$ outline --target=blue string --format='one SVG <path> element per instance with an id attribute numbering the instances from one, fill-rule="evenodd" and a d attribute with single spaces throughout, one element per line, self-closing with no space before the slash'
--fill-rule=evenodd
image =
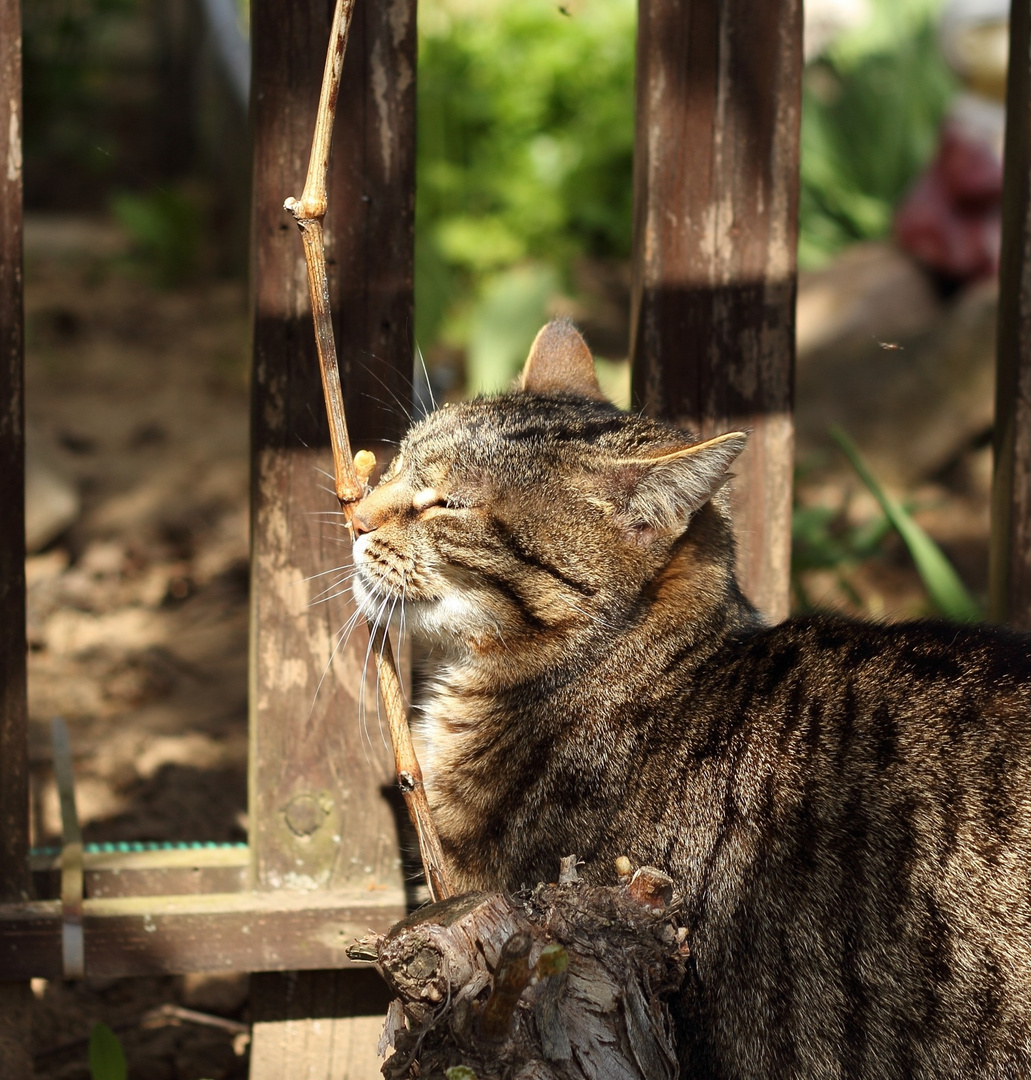
<path id="1" fill-rule="evenodd" d="M 85 843 L 83 849 L 85 854 L 116 854 L 154 851 L 227 849 L 234 850 L 246 849 L 249 845 L 244 842 L 221 843 L 212 841 L 176 842 L 146 841 Z M 61 846 L 32 847 L 30 854 L 36 857 L 55 857 L 61 855 Z"/>

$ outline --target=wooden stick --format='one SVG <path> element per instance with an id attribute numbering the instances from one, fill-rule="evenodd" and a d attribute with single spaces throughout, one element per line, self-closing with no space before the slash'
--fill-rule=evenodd
<path id="1" fill-rule="evenodd" d="M 283 208 L 292 213 L 302 233 L 322 381 L 331 436 L 336 493 L 350 530 L 354 504 L 363 496 L 376 459 L 366 450 L 352 457 L 345 416 L 330 308 L 322 224 L 327 208 L 327 173 L 336 103 L 354 0 L 336 0 L 307 177 L 301 198 L 287 198 Z M 448 898 L 454 891 L 446 867 L 439 838 L 431 819 L 420 767 L 412 745 L 406 709 L 387 629 L 368 624 L 376 657 L 379 688 L 387 714 L 398 782 L 416 832 L 430 894 L 433 900 Z"/>
<path id="2" fill-rule="evenodd" d="M 329 423 L 334 465 L 336 495 L 346 513 L 348 505 L 360 499 L 364 492 L 355 472 L 346 425 L 330 306 L 323 235 L 323 221 L 327 208 L 327 179 L 333 124 L 354 0 L 336 0 L 307 176 L 301 198 L 288 197 L 283 205 L 294 217 L 301 231 L 304 247 L 322 382 Z"/>

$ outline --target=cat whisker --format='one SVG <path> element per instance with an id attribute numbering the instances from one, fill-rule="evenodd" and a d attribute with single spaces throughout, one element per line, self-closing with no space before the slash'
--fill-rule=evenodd
<path id="1" fill-rule="evenodd" d="M 389 640 L 389 624 L 401 598 L 396 595 L 383 627 L 383 637 L 380 647 L 377 660 L 377 672 L 382 664 L 385 650 Z M 385 735 L 381 707 L 381 696 L 377 692 L 377 722 L 381 740 L 386 748 L 387 740 Z M 397 674 L 400 689 L 404 697 L 404 689 L 401 680 L 400 669 Z"/>
<path id="2" fill-rule="evenodd" d="M 393 402 L 384 400 L 364 390 L 361 396 L 366 399 L 377 403 L 390 413 L 396 408 L 405 418 L 410 426 L 415 422 L 415 418 L 409 405 L 402 400 L 395 389 L 373 370 L 368 369 L 368 374 L 378 382 L 383 387 L 393 400 Z M 408 379 L 408 390 L 414 393 L 413 381 Z"/>
<path id="3" fill-rule="evenodd" d="M 374 635 L 370 632 L 361 671 L 359 699 L 358 707 L 359 723 L 364 729 L 371 748 L 371 737 L 368 733 L 367 720 L 367 699 L 368 667 L 372 649 Z M 369 619 L 370 627 L 378 627 L 385 609 L 390 599 L 390 595 L 384 596 L 374 617 Z M 377 687 L 377 713 L 379 713 L 379 696 Z"/>
<path id="4" fill-rule="evenodd" d="M 416 404 L 416 411 L 424 416 L 430 411 L 437 411 L 438 405 L 434 396 L 427 366 L 419 345 L 415 341 L 414 350 L 414 356 L 413 399 Z M 425 403 L 427 397 L 431 410 L 426 409 Z M 425 397 L 421 391 L 425 390 Z"/>
<path id="5" fill-rule="evenodd" d="M 349 567 L 339 566 L 330 568 L 326 570 L 317 572 L 299 579 L 303 582 L 309 582 L 328 575 L 344 571 L 344 572 L 357 573 L 357 568 L 353 564 Z"/>
<path id="6" fill-rule="evenodd" d="M 309 713 L 309 719 L 313 712 L 323 685 L 332 668 L 338 654 L 345 649 L 352 633 L 360 620 L 361 612 L 356 609 L 337 633 L 330 655 L 324 667 L 313 695 Z M 371 760 L 362 738 L 363 750 L 367 763 Z M 359 730 L 361 734 L 361 724 Z"/>
<path id="7" fill-rule="evenodd" d="M 344 595 L 350 591 L 350 584 L 358 574 L 357 569 L 347 572 L 333 581 L 309 600 L 309 606 L 326 603 L 333 599 Z"/>
<path id="8" fill-rule="evenodd" d="M 394 404 L 375 395 L 364 391 L 361 396 L 366 400 L 376 403 L 386 410 L 391 411 L 395 405 L 404 415 L 409 424 L 414 424 L 415 418 L 407 407 L 403 404 L 399 398 L 392 394 L 396 399 Z"/>
<path id="9" fill-rule="evenodd" d="M 346 522 L 346 516 L 342 510 L 334 510 L 326 508 L 323 509 L 305 512 L 304 516 L 309 517 L 320 517 L 335 521 L 342 519 Z"/>

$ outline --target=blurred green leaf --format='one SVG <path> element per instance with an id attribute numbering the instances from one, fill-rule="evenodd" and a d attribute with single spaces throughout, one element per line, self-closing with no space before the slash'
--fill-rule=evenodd
<path id="1" fill-rule="evenodd" d="M 197 270 L 200 256 L 202 220 L 198 208 L 185 194 L 174 190 L 155 189 L 143 194 L 125 192 L 117 193 L 110 198 L 110 208 L 112 213 L 129 235 L 137 254 L 153 271 L 159 284 L 169 286 L 180 284 L 189 279 Z"/>
<path id="2" fill-rule="evenodd" d="M 807 67 L 803 88 L 799 261 L 802 266 L 818 265 L 843 247 L 860 240 L 880 238 L 889 233 L 896 204 L 935 151 L 940 125 L 956 86 L 939 50 L 935 20 L 942 0 L 873 0 L 870 22 L 839 38 L 823 57 Z"/>
<path id="3" fill-rule="evenodd" d="M 125 1055 L 120 1041 L 110 1027 L 103 1023 L 95 1023 L 91 1029 L 88 1052 L 90 1072 L 92 1080 L 127 1080 L 128 1073 Z"/>
<path id="4" fill-rule="evenodd" d="M 983 617 L 982 612 L 937 544 L 915 521 L 908 512 L 885 492 L 863 461 L 856 446 L 841 428 L 833 426 L 830 433 L 857 473 L 881 507 L 885 515 L 905 543 L 923 583 L 934 605 L 945 616 L 960 621 L 977 621 Z"/>
<path id="5" fill-rule="evenodd" d="M 633 83 L 636 12 L 633 0 L 597 0 L 565 17 L 552 0 L 525 0 L 520 4 L 457 5 L 441 0 L 428 0 L 420 6 L 417 228 L 417 337 L 428 344 L 444 336 L 468 344 L 481 321 L 477 314 L 500 275 L 525 263 L 550 267 L 555 289 L 580 255 L 629 256 L 632 219 Z"/>
<path id="6" fill-rule="evenodd" d="M 546 265 L 532 264 L 512 268 L 488 280 L 471 317 L 466 365 L 467 388 L 471 394 L 497 391 L 507 387 L 525 359 L 534 337 L 547 318 L 547 302 L 557 285 L 557 275 Z"/>

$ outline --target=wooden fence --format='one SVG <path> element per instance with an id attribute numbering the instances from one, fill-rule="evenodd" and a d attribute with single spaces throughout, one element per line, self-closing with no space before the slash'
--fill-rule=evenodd
<path id="1" fill-rule="evenodd" d="M 210 970 L 254 971 L 252 1077 L 354 1077 L 375 1077 L 374 1043 L 386 999 L 372 972 L 350 970 L 343 951 L 352 937 L 394 922 L 406 910 L 390 762 L 363 756 L 357 720 L 360 655 L 344 656 L 332 692 L 313 693 L 344 612 L 312 608 L 282 586 L 342 561 L 309 511 L 328 509 L 311 465 L 328 457 L 300 241 L 281 202 L 303 184 L 332 0 L 252 0 L 254 177 L 253 191 L 252 608 L 250 699 L 250 842 L 246 851 L 154 852 L 86 859 L 85 970 L 107 976 Z M 633 387 L 638 404 L 707 433 L 733 424 L 756 432 L 740 468 L 738 517 L 745 589 L 774 618 L 786 614 L 790 547 L 795 271 L 801 57 L 801 0 L 640 0 L 632 333 Z M 362 406 L 349 409 L 354 443 L 377 451 L 398 434 L 396 409 L 368 404 L 374 398 L 404 400 L 409 391 L 413 300 L 415 0 L 358 1 L 345 65 L 326 229 L 344 392 Z M 34 899 L 29 856 L 24 556 L 21 271 L 20 71 L 17 0 L 0 0 L 0 491 L 0 1075 L 15 1080 L 31 1074 L 24 1045 L 30 976 L 61 977 L 64 910 L 52 875 L 39 873 Z M 994 616 L 1031 628 L 1031 489 L 1028 484 L 1031 389 L 1031 219 L 1029 215 L 1029 31 L 1026 5 L 1013 5 L 992 575 Z"/>

